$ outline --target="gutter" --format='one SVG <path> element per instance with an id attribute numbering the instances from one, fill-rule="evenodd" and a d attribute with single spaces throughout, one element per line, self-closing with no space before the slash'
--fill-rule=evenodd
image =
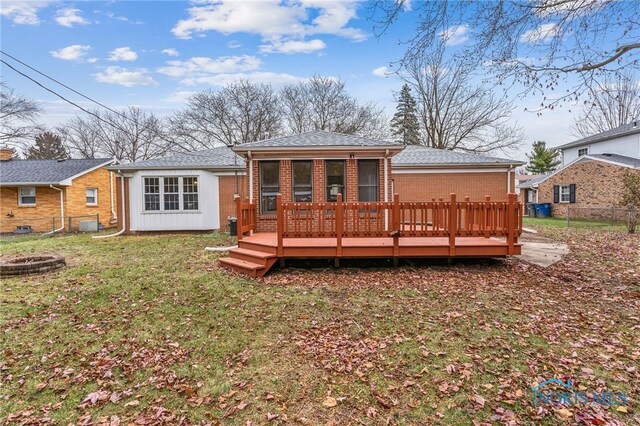
<path id="1" fill-rule="evenodd" d="M 61 227 L 50 232 L 43 234 L 44 235 L 51 235 L 61 231 L 65 229 L 64 210 L 64 193 L 63 189 L 52 186 L 54 185 L 49 185 L 49 187 L 56 190 L 60 192 L 60 205 L 61 223 Z"/>

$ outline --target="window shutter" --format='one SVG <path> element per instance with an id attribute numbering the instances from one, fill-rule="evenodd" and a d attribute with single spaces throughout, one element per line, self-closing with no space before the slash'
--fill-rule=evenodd
<path id="1" fill-rule="evenodd" d="M 554 185 L 553 188 L 553 202 L 555 203 L 559 203 L 559 185 Z"/>
<path id="2" fill-rule="evenodd" d="M 575 203 L 576 201 L 576 184 L 570 184 L 570 203 Z"/>

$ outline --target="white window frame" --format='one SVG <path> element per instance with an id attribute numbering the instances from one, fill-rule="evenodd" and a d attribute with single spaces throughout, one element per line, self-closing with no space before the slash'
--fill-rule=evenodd
<path id="1" fill-rule="evenodd" d="M 85 197 L 86 205 L 89 206 L 98 206 L 98 188 L 92 187 L 90 187 L 85 189 Z M 87 194 L 88 191 L 94 191 L 94 196 L 93 196 L 95 200 L 92 204 L 88 200 L 89 196 Z"/>
<path id="2" fill-rule="evenodd" d="M 30 207 L 36 206 L 37 200 L 37 192 L 35 187 L 19 187 L 18 190 L 18 204 L 19 206 Z M 31 203 L 25 203 L 22 201 L 23 197 L 33 197 L 35 202 Z M 33 195 L 23 195 L 22 192 L 24 190 L 33 190 Z"/>
<path id="3" fill-rule="evenodd" d="M 578 157 L 586 155 L 590 154 L 589 153 L 589 147 L 584 147 L 586 148 L 578 148 L 577 153 L 578 153 Z M 581 153 L 582 152 L 584 153 Z"/>
<path id="4" fill-rule="evenodd" d="M 142 187 L 142 211 L 147 214 L 170 213 L 200 213 L 200 203 L 199 190 L 200 176 L 196 175 L 175 175 L 159 176 L 147 175 L 142 177 L 141 181 Z M 179 208 L 177 209 L 170 210 L 165 209 L 165 178 L 178 178 L 178 184 Z M 151 178 L 155 178 L 159 179 L 159 193 L 147 194 L 145 191 L 145 180 Z M 189 210 L 184 208 L 185 205 L 184 200 L 184 194 L 195 194 L 197 197 L 198 209 Z M 146 210 L 146 195 L 159 195 L 159 210 Z M 196 179 L 195 192 L 187 193 L 184 192 L 184 178 L 191 178 Z M 169 194 L 177 194 L 173 192 Z"/>
<path id="5" fill-rule="evenodd" d="M 559 203 L 570 203 L 570 185 L 559 185 Z M 566 193 L 562 191 L 566 188 Z M 564 198 L 565 194 L 566 196 L 566 201 Z"/>

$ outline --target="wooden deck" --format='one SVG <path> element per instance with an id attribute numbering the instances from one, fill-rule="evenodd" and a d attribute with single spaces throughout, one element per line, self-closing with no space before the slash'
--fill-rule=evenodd
<path id="1" fill-rule="evenodd" d="M 483 202 L 457 201 L 453 193 L 450 201 L 436 200 L 420 203 L 401 203 L 395 194 L 393 202 L 359 203 L 342 203 L 340 194 L 337 203 L 284 203 L 278 195 L 277 232 L 257 232 L 257 209 L 255 204 L 238 201 L 238 248 L 230 251 L 230 257 L 220 259 L 221 265 L 254 277 L 265 275 L 278 259 L 297 258 L 334 258 L 338 264 L 340 258 L 408 258 L 501 257 L 520 254 L 521 248 L 517 241 L 522 229 L 522 207 L 517 201 L 514 194 L 509 194 L 507 202 L 492 202 L 488 198 Z"/>

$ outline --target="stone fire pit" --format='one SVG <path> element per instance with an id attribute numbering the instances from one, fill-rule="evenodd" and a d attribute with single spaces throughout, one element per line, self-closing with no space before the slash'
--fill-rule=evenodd
<path id="1" fill-rule="evenodd" d="M 34 255 L 11 258 L 12 259 L 0 259 L 0 276 L 4 277 L 26 275 L 43 273 L 59 269 L 65 266 L 66 262 L 63 256 L 51 254 L 44 255 Z"/>

